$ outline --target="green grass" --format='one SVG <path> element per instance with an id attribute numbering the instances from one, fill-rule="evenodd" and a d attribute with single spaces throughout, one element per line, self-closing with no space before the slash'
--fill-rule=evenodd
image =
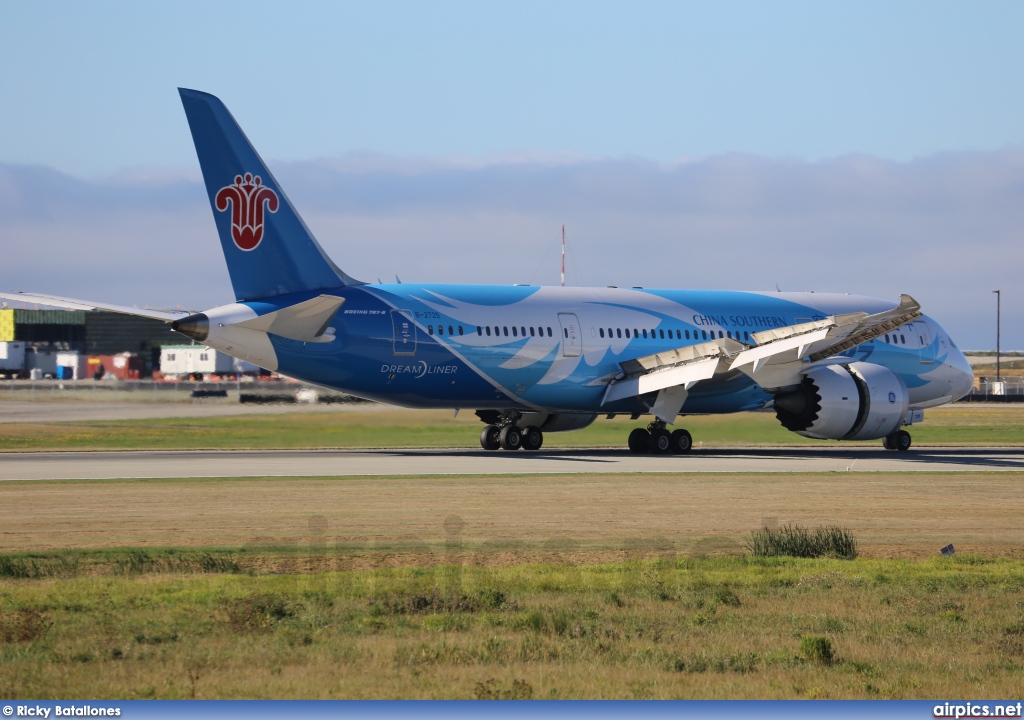
<path id="1" fill-rule="evenodd" d="M 1018 560 L 960 556 L 917 561 L 866 559 L 720 558 L 638 557 L 631 561 L 596 565 L 536 564 L 397 567 L 383 554 L 369 570 L 345 570 L 348 559 L 337 557 L 339 570 L 310 574 L 261 574 L 241 558 L 241 573 L 170 571 L 145 564 L 139 573 L 0 580 L 0 696 L 49 698 L 350 698 L 354 697 L 451 698 L 898 698 L 1016 696 L 1024 663 L 1024 569 Z M 107 551 L 130 557 L 132 548 Z"/>
<path id="2" fill-rule="evenodd" d="M 477 447 L 482 424 L 468 411 L 455 418 L 447 411 L 352 410 L 341 412 L 310 412 L 270 415 L 58 423 L 0 423 L 0 451 L 74 450 L 308 448 Z M 1024 445 L 1024 407 L 955 406 L 926 412 L 926 422 L 911 428 L 915 444 Z M 693 416 L 680 419 L 676 425 L 690 430 L 698 447 L 747 445 L 768 446 L 824 444 L 786 431 L 769 412 L 714 416 Z M 599 419 L 586 430 L 569 433 L 550 433 L 545 436 L 545 447 L 623 447 L 630 428 L 646 425 L 650 418 L 633 421 L 621 416 L 613 420 Z M 879 440 L 860 444 L 878 446 Z"/>
<path id="3" fill-rule="evenodd" d="M 752 556 L 759 557 L 769 557 L 782 556 L 804 558 L 834 557 L 844 559 L 854 559 L 857 555 L 857 544 L 855 538 L 847 529 L 834 526 L 820 526 L 813 529 L 809 529 L 796 525 L 785 525 L 780 528 L 762 528 L 751 533 L 748 538 L 747 545 Z"/>

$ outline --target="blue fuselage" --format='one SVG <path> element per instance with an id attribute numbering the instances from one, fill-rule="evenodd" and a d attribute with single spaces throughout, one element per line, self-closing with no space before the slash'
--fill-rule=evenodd
<path id="1" fill-rule="evenodd" d="M 602 405 L 605 389 L 624 361 L 724 337 L 754 346 L 752 333 L 851 312 L 879 313 L 892 307 L 893 303 L 866 297 L 831 294 L 515 286 L 428 285 L 407 283 L 351 286 L 326 291 L 345 300 L 332 322 L 335 339 L 327 343 L 304 343 L 270 335 L 281 373 L 364 397 L 412 407 L 539 410 L 558 412 L 648 413 L 651 399 L 642 396 Z M 850 359 L 884 365 L 901 377 L 909 390 L 911 407 L 927 407 L 954 399 L 971 375 L 966 360 L 938 324 L 924 316 L 890 334 L 847 351 Z M 772 397 L 747 376 L 735 370 L 694 385 L 682 413 L 726 413 L 762 407 Z M 261 314 L 325 292 L 277 297 L 248 304 Z"/>

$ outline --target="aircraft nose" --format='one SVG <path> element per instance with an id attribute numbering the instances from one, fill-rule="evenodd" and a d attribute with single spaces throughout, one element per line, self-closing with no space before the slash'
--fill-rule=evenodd
<path id="1" fill-rule="evenodd" d="M 974 384 L 974 376 L 973 369 L 958 348 L 952 348 L 947 358 L 947 364 L 951 371 L 950 381 L 951 385 L 951 393 L 954 401 L 961 398 L 970 392 Z"/>

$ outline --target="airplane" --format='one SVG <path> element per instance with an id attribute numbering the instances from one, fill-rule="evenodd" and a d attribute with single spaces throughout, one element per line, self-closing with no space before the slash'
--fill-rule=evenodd
<path id="1" fill-rule="evenodd" d="M 540 450 L 546 433 L 574 431 L 589 426 L 601 415 L 646 419 L 629 433 L 626 444 L 633 453 L 688 454 L 694 446 L 690 432 L 674 426 L 680 417 L 773 408 L 783 427 L 804 437 L 837 440 L 881 439 L 886 450 L 908 451 L 912 441 L 906 427 L 923 420 L 923 410 L 955 401 L 972 389 L 973 371 L 948 333 L 907 294 L 896 302 L 846 294 L 685 290 L 611 287 L 597 288 L 361 282 L 346 274 L 325 253 L 224 104 L 214 95 L 179 87 L 234 292 L 235 302 L 198 313 L 168 312 L 27 293 L 0 293 L 3 298 L 81 309 L 101 309 L 164 320 L 183 336 L 271 371 L 363 398 L 407 407 L 473 410 L 484 424 L 479 442 L 486 451 Z"/>

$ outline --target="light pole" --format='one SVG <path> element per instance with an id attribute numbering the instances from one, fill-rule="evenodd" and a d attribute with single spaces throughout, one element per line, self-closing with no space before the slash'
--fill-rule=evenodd
<path id="1" fill-rule="evenodd" d="M 1001 381 L 1000 350 L 1000 342 L 1001 310 L 1001 290 L 996 290 L 992 292 L 997 295 L 997 347 L 996 351 L 997 369 L 997 383 Z"/>

